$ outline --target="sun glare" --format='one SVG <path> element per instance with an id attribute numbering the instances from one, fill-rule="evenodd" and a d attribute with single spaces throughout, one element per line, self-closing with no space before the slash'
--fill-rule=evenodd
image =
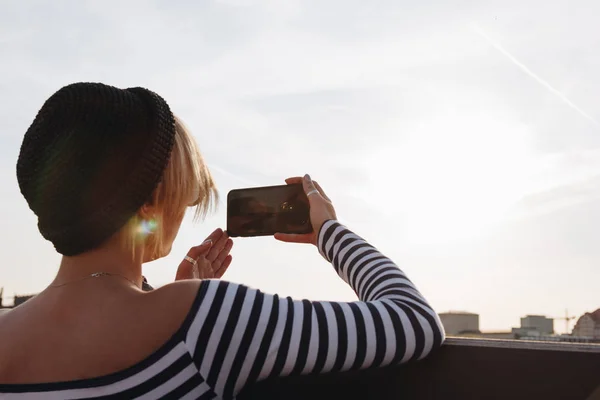
<path id="1" fill-rule="evenodd" d="M 529 150 L 530 134 L 526 126 L 512 124 L 490 116 L 443 115 L 432 119 L 410 130 L 409 134 L 377 153 L 370 163 L 370 167 L 373 186 L 369 192 L 376 194 L 376 201 L 386 205 L 382 211 L 401 226 L 408 241 L 415 244 L 445 243 L 473 239 L 504 219 L 508 211 L 526 192 L 531 170 L 532 160 Z"/>

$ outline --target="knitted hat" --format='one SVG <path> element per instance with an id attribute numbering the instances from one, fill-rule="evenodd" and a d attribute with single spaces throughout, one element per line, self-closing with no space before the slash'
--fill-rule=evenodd
<path id="1" fill-rule="evenodd" d="M 46 101 L 25 134 L 17 164 L 17 176 L 20 188 L 31 209 L 38 217 L 39 230 L 46 239 L 52 242 L 58 252 L 68 256 L 77 255 L 98 246 L 124 226 L 127 222 L 150 198 L 158 184 L 167 165 L 174 144 L 175 121 L 168 105 L 160 96 L 144 88 L 121 89 L 97 83 L 75 83 L 60 89 Z"/>

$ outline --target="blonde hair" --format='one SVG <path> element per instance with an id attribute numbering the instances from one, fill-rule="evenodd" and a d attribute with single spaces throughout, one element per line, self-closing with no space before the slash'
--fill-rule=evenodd
<path id="1" fill-rule="evenodd" d="M 196 141 L 182 121 L 175 116 L 175 139 L 171 155 L 161 181 L 153 193 L 149 203 L 157 211 L 152 220 L 144 220 L 138 215 L 133 216 L 126 225 L 122 242 L 125 247 L 132 250 L 134 256 L 139 245 L 143 244 L 146 251 L 150 252 L 152 260 L 165 255 L 165 236 L 168 230 L 176 229 L 173 221 L 182 217 L 186 207 L 195 206 L 194 220 L 203 219 L 207 214 L 218 202 L 219 195 L 211 174 L 207 167 L 201 154 Z"/>

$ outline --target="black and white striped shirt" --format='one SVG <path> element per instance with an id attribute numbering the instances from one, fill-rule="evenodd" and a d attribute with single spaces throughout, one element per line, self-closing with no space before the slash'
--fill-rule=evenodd
<path id="1" fill-rule="evenodd" d="M 335 221 L 327 221 L 321 230 L 318 241 L 321 254 L 332 263 L 341 278 L 351 285 L 361 301 L 347 303 L 299 301 L 263 293 L 245 286 L 217 280 L 203 281 L 188 316 L 176 334 L 157 351 L 143 361 L 124 371 L 102 377 L 69 382 L 40 384 L 0 385 L 0 399 L 49 399 L 83 398 L 87 399 L 132 398 L 232 399 L 246 385 L 269 377 L 357 369 L 400 363 L 423 358 L 443 342 L 444 332 L 438 316 L 411 282 L 395 264 L 359 237 Z"/>

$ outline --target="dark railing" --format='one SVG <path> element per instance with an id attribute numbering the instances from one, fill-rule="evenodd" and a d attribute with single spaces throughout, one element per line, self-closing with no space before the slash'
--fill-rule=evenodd
<path id="1" fill-rule="evenodd" d="M 358 372 L 292 377 L 260 382 L 241 393 L 238 399 L 304 399 L 308 400 L 399 399 L 450 399 L 557 400 L 600 400 L 600 345 L 592 344 L 553 343 L 521 341 L 448 338 L 444 346 L 429 358 L 413 364 Z"/>

